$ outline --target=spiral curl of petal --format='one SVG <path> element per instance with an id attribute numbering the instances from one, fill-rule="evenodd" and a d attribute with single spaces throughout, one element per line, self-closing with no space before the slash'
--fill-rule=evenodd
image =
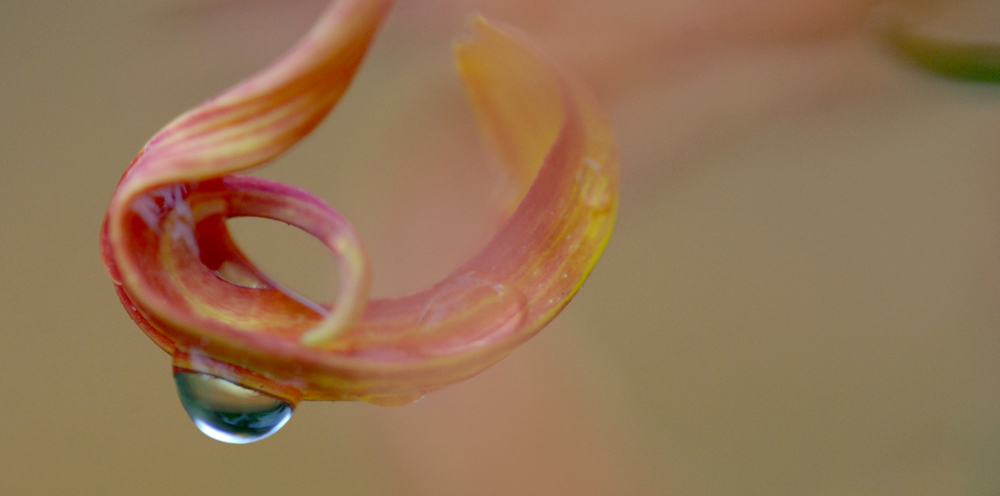
<path id="1" fill-rule="evenodd" d="M 175 366 L 210 373 L 296 403 L 301 400 L 363 400 L 382 405 L 403 404 L 483 371 L 539 331 L 560 312 L 581 287 L 610 238 L 618 203 L 617 157 L 609 124 L 589 91 L 545 61 L 522 35 L 479 18 L 473 21 L 474 36 L 455 45 L 459 69 L 487 139 L 495 146 L 518 187 L 506 222 L 479 253 L 445 279 L 417 293 L 395 298 L 369 299 L 369 266 L 363 244 L 350 223 L 330 206 L 304 190 L 238 173 L 273 160 L 312 130 L 335 105 L 348 86 L 392 1 L 388 0 L 342 0 L 331 5 L 308 35 L 278 61 L 253 77 L 175 119 L 149 141 L 125 172 L 111 201 L 102 231 L 102 256 L 128 314 L 155 343 L 174 356 Z M 294 225 L 322 241 L 336 259 L 341 280 L 338 300 L 331 304 L 315 304 L 267 276 L 244 255 L 226 230 L 226 219 L 243 216 L 265 217 Z"/>

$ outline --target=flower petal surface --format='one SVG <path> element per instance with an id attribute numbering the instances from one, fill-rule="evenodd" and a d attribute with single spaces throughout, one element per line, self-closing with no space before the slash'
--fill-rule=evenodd
<path id="1" fill-rule="evenodd" d="M 124 175 L 111 202 L 102 234 L 102 254 L 127 312 L 152 340 L 175 357 L 175 367 L 210 373 L 290 401 L 362 399 L 380 405 L 406 404 L 428 392 L 473 376 L 495 363 L 550 322 L 579 290 L 610 237 L 618 202 L 617 157 L 608 121 L 588 91 L 546 62 L 522 35 L 479 18 L 473 22 L 474 36 L 456 45 L 457 64 L 485 133 L 507 166 L 514 186 L 507 220 L 478 254 L 442 281 L 412 295 L 369 300 L 369 268 L 363 244 L 349 222 L 334 209 L 304 190 L 237 173 L 273 160 L 314 128 L 343 95 L 391 1 L 385 0 L 346 0 L 334 3 L 308 35 L 279 61 L 255 76 L 174 120 L 146 145 Z M 312 302 L 264 274 L 241 252 L 226 229 L 226 219 L 243 216 L 265 217 L 294 225 L 322 241 L 336 258 L 341 279 L 338 300 L 327 305 Z"/>

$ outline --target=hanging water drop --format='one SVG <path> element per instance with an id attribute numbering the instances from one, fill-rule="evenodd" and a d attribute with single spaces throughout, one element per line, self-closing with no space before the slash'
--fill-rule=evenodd
<path id="1" fill-rule="evenodd" d="M 181 402 L 190 417 L 202 432 L 212 438 L 226 443 L 243 444 L 254 442 L 266 438 L 280 429 L 290 418 L 293 412 L 292 405 L 271 395 L 247 388 L 213 375 L 189 371 L 179 371 L 173 374 Z"/>

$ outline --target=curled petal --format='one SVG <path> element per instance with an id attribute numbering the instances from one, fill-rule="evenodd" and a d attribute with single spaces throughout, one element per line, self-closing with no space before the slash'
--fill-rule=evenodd
<path id="1" fill-rule="evenodd" d="M 474 37 L 456 45 L 459 68 L 486 134 L 496 146 L 520 188 L 513 196 L 521 201 L 482 251 L 443 281 L 409 296 L 368 300 L 368 264 L 361 241 L 349 223 L 332 208 L 303 190 L 234 173 L 273 159 L 312 129 L 329 111 L 346 88 L 390 2 L 386 0 L 346 0 L 335 4 L 306 38 L 269 69 L 173 121 L 146 145 L 124 176 L 111 202 L 102 236 L 102 253 L 127 312 L 156 343 L 174 356 L 175 367 L 214 374 L 295 403 L 301 400 L 363 399 L 381 405 L 401 404 L 480 372 L 508 354 L 554 318 L 580 288 L 610 237 L 618 199 L 617 161 L 611 129 L 589 92 L 544 62 L 521 36 L 477 18 Z M 341 281 L 338 302 L 320 305 L 299 296 L 261 272 L 240 251 L 226 230 L 226 218 L 254 215 L 290 223 L 320 239 L 337 259 Z"/>

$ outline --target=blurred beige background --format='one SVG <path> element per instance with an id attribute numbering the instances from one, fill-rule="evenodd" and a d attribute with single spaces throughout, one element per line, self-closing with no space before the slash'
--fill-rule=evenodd
<path id="1" fill-rule="evenodd" d="M 869 19 L 874 0 L 629 0 L 400 0 L 341 108 L 306 142 L 260 174 L 310 189 L 350 217 L 370 248 L 377 296 L 421 288 L 450 272 L 485 241 L 497 168 L 480 141 L 450 60 L 450 45 L 474 10 L 521 27 L 557 59 L 593 83 L 613 118 L 620 139 L 623 182 L 619 225 L 604 257 L 579 296 L 551 326 L 504 361 L 474 379 L 395 410 L 360 404 L 303 403 L 284 431 L 258 444 L 230 447 L 197 432 L 176 399 L 168 357 L 144 337 L 121 309 L 97 254 L 98 228 L 118 177 L 145 141 L 172 117 L 268 63 L 302 35 L 326 2 L 317 0 L 6 0 L 0 3 L 0 315 L 0 494 L 178 494 L 501 495 L 996 495 L 1000 486 L 1000 88 L 944 81 L 908 67 L 879 45 Z M 335 274 L 318 243 L 283 226 L 252 220 L 234 224 L 249 253 L 281 278 L 317 299 L 331 296 Z M 1000 40 L 1000 10 L 995 2 L 953 2 L 926 21 L 942 32 Z"/>

